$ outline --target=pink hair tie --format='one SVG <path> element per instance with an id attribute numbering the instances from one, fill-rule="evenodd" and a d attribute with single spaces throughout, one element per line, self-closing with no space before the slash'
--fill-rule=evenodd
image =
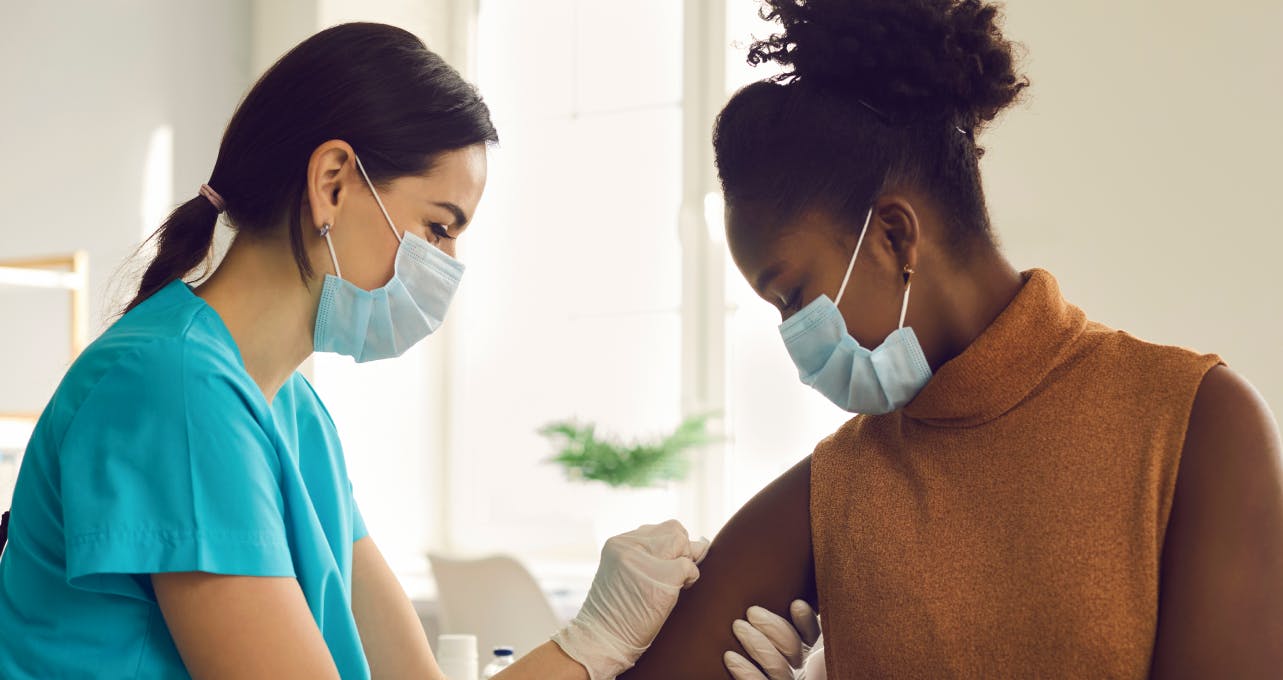
<path id="1" fill-rule="evenodd" d="M 207 184 L 201 184 L 199 191 L 200 195 L 206 198 L 216 209 L 220 213 L 225 212 L 225 201 L 214 189 Z"/>

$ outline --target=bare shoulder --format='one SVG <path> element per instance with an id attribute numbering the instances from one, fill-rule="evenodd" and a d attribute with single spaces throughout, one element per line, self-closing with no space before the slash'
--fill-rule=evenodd
<path id="1" fill-rule="evenodd" d="M 1283 453 L 1277 421 L 1259 393 L 1243 377 L 1227 367 L 1218 366 L 1207 372 L 1198 390 L 1189 419 L 1163 551 L 1158 635 L 1154 661 L 1155 677 L 1267 677 L 1283 665 L 1283 525 Z"/>
<path id="2" fill-rule="evenodd" d="M 1204 444 L 1207 438 L 1222 439 L 1228 437 L 1234 442 L 1248 444 L 1253 443 L 1265 448 L 1260 453 L 1267 459 L 1271 453 L 1277 460 L 1279 435 L 1277 421 L 1262 396 L 1245 378 L 1227 366 L 1218 365 L 1207 372 L 1199 388 L 1191 413 L 1186 448 L 1188 453 L 1192 445 L 1196 449 Z"/>
<path id="3" fill-rule="evenodd" d="M 730 629 L 735 619 L 744 617 L 748 608 L 756 604 L 786 615 L 790 601 L 800 598 L 815 603 L 814 563 L 811 546 L 809 506 L 811 457 L 807 457 L 759 492 L 733 516 L 715 538 L 700 568 L 701 578 L 681 599 L 651 647 L 632 670 L 619 677 L 624 680 L 685 678 L 729 678 L 723 666 L 723 652 L 740 648 Z"/>
<path id="4" fill-rule="evenodd" d="M 1233 502 L 1233 498 L 1254 489 L 1265 497 L 1278 494 L 1281 470 L 1280 435 L 1275 417 L 1259 392 L 1243 377 L 1228 367 L 1219 365 L 1207 372 L 1197 392 L 1190 416 L 1177 481 L 1177 497 L 1184 496 L 1189 500 Z"/>

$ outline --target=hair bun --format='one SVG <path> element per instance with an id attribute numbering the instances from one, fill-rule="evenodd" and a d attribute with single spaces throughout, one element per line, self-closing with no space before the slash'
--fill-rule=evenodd
<path id="1" fill-rule="evenodd" d="M 747 57 L 751 64 L 773 61 L 790 68 L 780 79 L 854 98 L 900 124 L 939 119 L 973 130 L 992 120 L 1018 97 L 1029 81 L 1016 70 L 1015 46 L 1002 35 L 1000 6 L 978 0 L 766 0 L 762 13 L 764 19 L 781 21 L 783 32 L 753 44 Z"/>

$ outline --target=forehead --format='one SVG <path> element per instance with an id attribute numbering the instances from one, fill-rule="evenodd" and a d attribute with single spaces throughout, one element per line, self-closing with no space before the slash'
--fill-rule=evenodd
<path id="1" fill-rule="evenodd" d="M 486 182 L 487 172 L 486 147 L 479 144 L 441 154 L 432 168 L 425 174 L 399 178 L 396 183 L 400 189 L 420 194 L 435 200 L 448 201 L 464 207 L 470 214 L 480 199 Z"/>
<path id="2" fill-rule="evenodd" d="M 746 206 L 728 205 L 726 215 L 727 241 L 732 257 L 740 271 L 752 281 L 756 274 L 775 264 L 808 258 L 836 247 L 833 221 L 818 213 L 806 213 L 784 220 L 770 215 L 768 211 Z"/>

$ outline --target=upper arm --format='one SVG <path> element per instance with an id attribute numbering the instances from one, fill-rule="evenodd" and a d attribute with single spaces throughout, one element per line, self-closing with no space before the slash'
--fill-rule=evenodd
<path id="1" fill-rule="evenodd" d="M 352 609 L 364 651 L 370 666 L 372 678 L 394 678 L 413 677 L 444 680 L 432 654 L 425 632 L 405 592 L 371 537 L 366 536 L 353 542 Z"/>
<path id="2" fill-rule="evenodd" d="M 189 673 L 194 678 L 244 679 L 271 678 L 308 680 L 339 679 L 338 671 L 296 579 L 285 577 L 260 577 L 219 575 L 201 572 L 154 573 L 151 580 L 166 623 Z"/>
<path id="3" fill-rule="evenodd" d="M 116 364 L 85 397 L 60 444 L 58 454 L 60 495 L 68 582 L 78 588 L 150 601 L 146 580 L 137 575 L 178 572 L 196 572 L 265 577 L 293 577 L 295 573 L 286 527 L 280 456 L 242 384 L 231 369 L 178 341 L 156 342 Z"/>
<path id="4" fill-rule="evenodd" d="M 717 535 L 700 567 L 700 580 L 684 594 L 651 647 L 633 669 L 621 675 L 620 679 L 730 678 L 723 665 L 724 651 L 741 649 L 730 630 L 734 619 L 745 617 L 747 608 L 756 604 L 787 616 L 788 604 L 799 597 L 815 603 L 816 595 L 809 515 L 810 460 L 809 456 L 753 497 Z"/>
<path id="5" fill-rule="evenodd" d="M 1158 631 L 1153 670 L 1155 677 L 1275 677 L 1283 665 L 1283 465 L 1278 426 L 1263 400 L 1246 381 L 1224 366 L 1212 369 L 1203 380 L 1192 409 L 1163 550 Z"/>

